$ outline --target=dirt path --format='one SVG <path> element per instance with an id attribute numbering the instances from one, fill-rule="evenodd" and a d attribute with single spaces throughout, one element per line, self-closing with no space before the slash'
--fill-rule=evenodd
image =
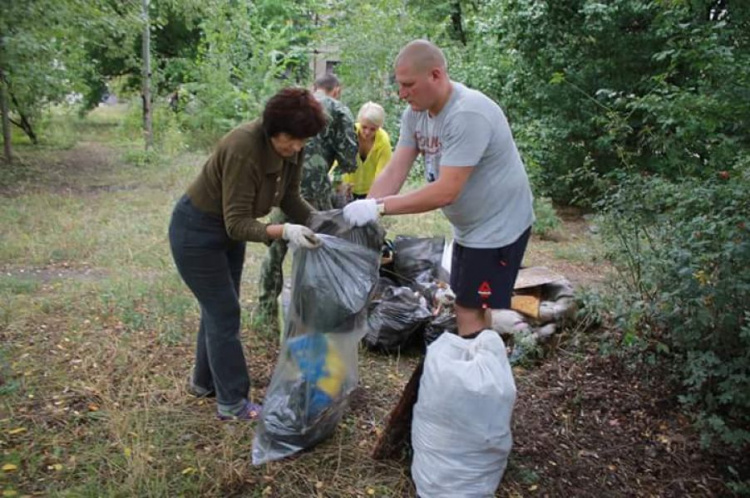
<path id="1" fill-rule="evenodd" d="M 78 143 L 70 149 L 58 150 L 38 150 L 23 156 L 23 167 L 14 167 L 10 178 L 0 181 L 0 196 L 14 196 L 31 192 L 50 192 L 66 194 L 105 190 L 111 189 L 116 190 L 130 187 L 105 184 L 106 180 L 121 163 L 119 159 L 120 151 L 106 144 L 92 141 Z"/>

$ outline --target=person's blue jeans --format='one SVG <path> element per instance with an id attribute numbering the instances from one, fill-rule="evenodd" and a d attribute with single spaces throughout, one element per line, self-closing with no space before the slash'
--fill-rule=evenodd
<path id="1" fill-rule="evenodd" d="M 248 372 L 240 339 L 240 316 L 241 312 L 239 299 L 240 285 L 245 253 L 245 243 L 228 238 L 222 216 L 202 212 L 193 205 L 187 196 L 183 196 L 175 205 L 169 228 L 169 237 L 172 254 L 180 275 L 199 302 L 201 311 L 193 376 L 194 385 L 215 392 L 220 406 L 231 407 L 242 405 L 248 397 L 250 384 Z"/>

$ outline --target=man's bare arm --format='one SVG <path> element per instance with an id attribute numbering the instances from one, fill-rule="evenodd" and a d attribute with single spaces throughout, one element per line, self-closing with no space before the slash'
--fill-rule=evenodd
<path id="1" fill-rule="evenodd" d="M 470 167 L 441 166 L 438 180 L 428 184 L 417 190 L 400 195 L 392 195 L 379 199 L 385 204 L 384 214 L 410 214 L 426 212 L 446 206 L 452 203 L 458 198 L 474 168 Z"/>
<path id="2" fill-rule="evenodd" d="M 391 159 L 381 174 L 375 180 L 369 191 L 368 198 L 380 198 L 398 193 L 402 187 L 417 156 L 418 152 L 416 148 L 400 146 L 402 147 L 397 147 Z"/>

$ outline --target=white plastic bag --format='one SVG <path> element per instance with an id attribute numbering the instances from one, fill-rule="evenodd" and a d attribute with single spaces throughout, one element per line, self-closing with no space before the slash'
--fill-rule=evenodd
<path id="1" fill-rule="evenodd" d="M 475 339 L 467 340 L 453 334 L 443 334 L 428 347 L 417 402 L 414 408 L 412 431 L 412 444 L 414 451 L 412 474 L 419 497 L 426 498 L 490 497 L 494 495 L 504 472 L 512 445 L 511 420 L 516 394 L 516 389 L 504 344 L 498 333 L 488 329 L 479 334 Z"/>

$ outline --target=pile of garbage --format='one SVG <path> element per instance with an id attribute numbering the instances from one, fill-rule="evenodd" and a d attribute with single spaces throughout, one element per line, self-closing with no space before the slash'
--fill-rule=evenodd
<path id="1" fill-rule="evenodd" d="M 398 235 L 392 242 L 386 241 L 383 229 L 375 224 L 352 228 L 344 222 L 341 209 L 314 214 L 310 227 L 321 234 L 322 247 L 312 250 L 295 247 L 291 282 L 285 285 L 281 298 L 281 353 L 267 391 L 260 423 L 253 442 L 253 464 L 259 464 L 285 457 L 315 445 L 332 434 L 343 415 L 350 394 L 357 384 L 357 351 L 360 342 L 376 351 L 395 352 L 412 347 L 424 348 L 446 333 L 458 335 L 454 307 L 455 296 L 448 285 L 452 244 L 441 237 L 422 238 Z M 544 268 L 522 268 L 517 280 L 511 310 L 492 310 L 492 326 L 505 340 L 504 344 L 515 344 L 510 356 L 511 363 L 555 333 L 560 324 L 574 313 L 573 288 L 566 279 Z"/>
<path id="2" fill-rule="evenodd" d="M 391 241 L 384 239 L 384 232 L 376 225 L 367 225 L 368 232 L 354 231 L 343 222 L 338 210 L 317 214 L 313 224 L 319 232 L 332 234 L 373 249 L 384 240 L 378 279 L 371 296 L 368 312 L 366 333 L 362 341 L 369 349 L 386 353 L 396 353 L 411 349 L 423 349 L 445 332 L 457 334 L 457 324 L 453 306 L 455 297 L 449 285 L 452 242 L 442 237 L 426 238 L 398 235 Z M 559 331 L 564 323 L 575 315 L 574 287 L 565 277 L 544 267 L 521 268 L 515 284 L 511 310 L 493 310 L 491 327 L 502 335 L 511 350 L 510 359 L 513 364 L 538 351 L 539 346 L 547 341 Z M 291 295 L 291 283 L 286 281 L 280 300 L 282 317 L 280 323 L 285 323 Z"/>
<path id="3" fill-rule="evenodd" d="M 457 334 L 457 325 L 453 307 L 455 296 L 448 285 L 452 244 L 441 237 L 423 238 L 398 235 L 393 241 L 390 261 L 380 267 L 380 277 L 369 309 L 368 330 L 363 343 L 370 349 L 388 352 L 400 351 L 415 346 L 426 347 L 445 332 Z M 510 310 L 492 310 L 492 328 L 501 334 L 512 347 L 511 362 L 517 361 L 548 339 L 569 319 L 575 314 L 574 290 L 570 282 L 562 276 L 543 267 L 521 268 L 515 286 Z"/>

